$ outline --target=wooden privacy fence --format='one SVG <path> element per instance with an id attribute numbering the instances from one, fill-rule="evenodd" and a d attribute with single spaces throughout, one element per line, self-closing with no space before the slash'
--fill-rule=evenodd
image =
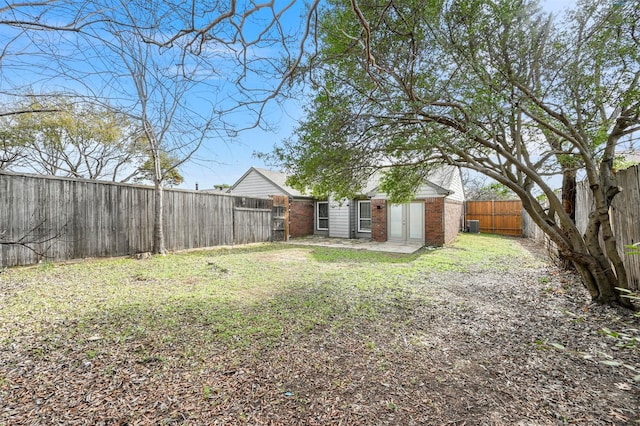
<path id="1" fill-rule="evenodd" d="M 618 186 L 623 189 L 613 200 L 610 212 L 610 216 L 618 250 L 626 269 L 630 288 L 636 291 L 640 290 L 640 255 L 627 254 L 629 250 L 624 246 L 634 244 L 640 241 L 640 166 L 636 165 L 625 170 L 618 171 L 616 175 Z M 584 234 L 588 225 L 589 215 L 594 209 L 592 193 L 587 182 L 578 182 L 576 194 L 576 225 L 579 231 Z M 537 226 L 525 212 L 525 236 L 539 241 L 543 241 L 550 251 L 556 252 L 555 245 Z M 604 243 L 601 238 L 600 244 L 604 247 Z"/>
<path id="2" fill-rule="evenodd" d="M 272 209 L 255 209 L 236 207 L 234 209 L 234 219 L 233 223 L 234 229 L 234 244 L 245 244 L 253 242 L 266 241 L 271 241 L 271 219 Z"/>
<path id="3" fill-rule="evenodd" d="M 0 266 L 26 265 L 36 263 L 44 258 L 52 261 L 105 256 L 123 256 L 152 250 L 154 191 L 152 187 L 74 179 L 17 174 L 0 171 Z M 268 241 L 272 241 L 272 200 L 233 196 L 197 191 L 165 189 L 164 194 L 164 230 L 166 249 L 173 250 Z"/>
<path id="4" fill-rule="evenodd" d="M 625 246 L 640 242 L 640 165 L 616 172 L 617 184 L 623 190 L 614 197 L 609 212 L 618 250 L 627 271 L 630 287 L 635 290 L 640 290 L 640 255 L 631 255 L 626 252 L 630 251 Z M 592 193 L 586 181 L 578 183 L 576 195 L 576 225 L 583 234 L 588 226 L 589 215 L 594 207 Z M 602 238 L 600 244 L 604 246 Z"/>
<path id="5" fill-rule="evenodd" d="M 523 236 L 522 213 L 522 204 L 520 200 L 509 200 L 505 201 L 490 200 L 486 201 L 466 201 L 466 221 L 473 220 L 479 220 L 480 232 L 487 233 L 516 236 Z"/>

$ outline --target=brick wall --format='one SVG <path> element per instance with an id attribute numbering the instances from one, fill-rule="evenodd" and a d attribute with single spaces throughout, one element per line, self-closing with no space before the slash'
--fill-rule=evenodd
<path id="1" fill-rule="evenodd" d="M 371 237 L 373 241 L 383 242 L 387 240 L 387 213 L 386 200 L 378 199 L 371 199 L 372 217 L 372 228 Z"/>
<path id="2" fill-rule="evenodd" d="M 445 228 L 444 243 L 447 244 L 456 238 L 460 230 L 464 204 L 463 202 L 450 200 L 445 200 L 444 210 L 445 212 Z"/>
<path id="3" fill-rule="evenodd" d="M 445 213 L 444 198 L 441 197 L 425 198 L 425 245 L 432 246 L 442 246 L 445 242 L 445 228 L 444 223 Z"/>
<path id="4" fill-rule="evenodd" d="M 289 233 L 292 238 L 305 236 L 314 234 L 314 202 L 311 200 L 292 200 L 289 206 L 290 210 L 289 217 Z"/>

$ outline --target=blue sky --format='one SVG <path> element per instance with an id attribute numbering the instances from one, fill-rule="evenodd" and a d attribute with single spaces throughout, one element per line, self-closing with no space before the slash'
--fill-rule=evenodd
<path id="1" fill-rule="evenodd" d="M 302 116 L 302 109 L 307 99 L 288 100 L 282 104 L 272 101 L 268 106 L 265 116 L 266 121 L 274 130 L 268 131 L 257 128 L 241 132 L 234 138 L 224 141 L 213 137 L 206 141 L 191 161 L 183 165 L 180 170 L 185 182 L 178 187 L 186 189 L 194 189 L 197 183 L 200 189 L 212 188 L 215 184 L 233 184 L 250 166 L 268 167 L 259 159 L 254 156 L 254 152 L 270 152 L 274 146 L 291 135 L 296 123 Z M 543 7 L 551 13 L 559 14 L 568 7 L 575 5 L 576 1 L 562 0 L 540 0 Z M 16 79 L 25 78 L 31 71 L 37 80 L 38 72 L 37 67 L 31 67 L 36 69 L 26 69 L 13 75 L 0 75 L 0 89 L 3 89 L 1 81 L 10 78 Z M 293 29 L 301 24 L 297 17 L 299 10 L 289 14 L 285 25 L 291 25 Z M 53 84 L 69 85 L 73 83 L 63 79 L 61 81 L 47 80 L 41 82 L 50 88 Z M 92 61 L 99 60 L 100 52 L 92 60 L 90 51 L 89 56 L 81 55 L 80 61 Z M 297 7 L 302 8 L 301 1 Z M 102 93 L 103 88 L 97 90 Z M 287 3 L 283 0 L 280 4 Z"/>
<path id="2" fill-rule="evenodd" d="M 86 95 L 139 116 L 142 104 L 137 92 L 148 93 L 149 117 L 159 134 L 167 135 L 164 145 L 170 149 L 183 145 L 192 146 L 211 117 L 214 128 L 192 160 L 179 168 L 186 181 L 180 187 L 193 189 L 197 181 L 201 188 L 210 188 L 215 184 L 232 183 L 252 164 L 263 165 L 252 156 L 254 151 L 270 151 L 275 143 L 290 133 L 296 119 L 300 117 L 300 106 L 294 101 L 287 102 L 284 109 L 274 100 L 263 115 L 272 131 L 256 129 L 243 132 L 234 137 L 232 127 L 244 127 L 255 121 L 255 114 L 244 108 L 222 113 L 222 121 L 216 116 L 237 105 L 236 99 L 247 100 L 270 93 L 281 80 L 274 78 L 256 78 L 265 75 L 260 71 L 252 73 L 255 68 L 271 73 L 277 58 L 282 56 L 283 48 L 269 37 L 280 38 L 273 28 L 262 42 L 254 38 L 263 32 L 265 23 L 272 22 L 274 13 L 283 13 L 281 20 L 283 32 L 294 39 L 288 47 L 292 55 L 296 56 L 302 22 L 299 16 L 305 9 L 301 0 L 289 7 L 293 0 L 276 0 L 271 11 L 266 3 L 242 0 L 237 3 L 238 15 L 253 9 L 246 21 L 254 24 L 244 26 L 242 36 L 250 45 L 245 52 L 250 69 L 237 64 L 243 52 L 239 50 L 239 43 L 229 41 L 243 21 L 235 15 L 233 26 L 226 19 L 207 32 L 210 37 L 197 54 L 181 56 L 183 52 L 178 45 L 186 43 L 188 35 L 172 44 L 175 48 L 163 48 L 128 40 L 135 40 L 126 28 L 142 28 L 147 36 L 156 40 L 165 39 L 185 26 L 183 19 L 189 16 L 188 3 L 159 2 L 155 13 L 147 13 L 138 6 L 128 9 L 128 0 L 96 0 L 87 3 L 87 7 L 95 9 L 95 16 L 108 18 L 83 28 L 95 38 L 86 37 L 73 32 L 40 31 L 33 29 L 24 30 L 4 24 L 0 25 L 0 43 L 9 54 L 0 56 L 0 96 L 6 108 L 10 108 L 26 94 L 61 94 L 67 98 Z M 36 5 L 26 5 L 2 9 L 0 21 L 31 21 L 33 15 L 40 15 L 46 24 L 64 26 L 78 13 L 72 3 L 54 2 Z M 214 10 L 203 2 L 196 3 L 195 28 L 205 27 L 226 12 L 224 2 Z M 147 78 L 140 92 L 134 86 L 132 75 L 144 75 L 139 71 L 132 72 L 130 67 L 144 60 Z M 108 22 L 134 23 L 121 31 L 122 38 L 111 34 Z M 235 81 L 240 78 L 251 91 L 251 98 L 236 90 Z M 169 116 L 178 117 L 169 131 L 160 131 Z M 143 52 L 145 59 L 130 57 L 129 51 Z M 175 84 L 183 84 L 189 89 L 174 93 Z M 180 104 L 177 114 L 172 113 L 172 99 Z M 181 65 L 187 69 L 188 78 L 180 78 Z M 153 19 L 162 19 L 164 24 L 159 28 Z M 188 72 L 200 63 L 197 73 Z M 173 151 L 181 158 L 184 151 Z M 249 71 L 241 78 L 243 70 Z"/>
<path id="3" fill-rule="evenodd" d="M 253 156 L 253 152 L 270 152 L 275 145 L 290 135 L 295 127 L 296 121 L 302 117 L 301 111 L 304 100 L 297 101 L 289 100 L 282 107 L 274 103 L 270 105 L 267 114 L 267 118 L 275 131 L 267 131 L 260 129 L 254 129 L 241 132 L 238 136 L 228 143 L 203 146 L 197 154 L 195 160 L 181 168 L 181 173 L 186 180 L 178 188 L 194 189 L 197 182 L 200 189 L 212 188 L 215 184 L 232 184 L 239 178 L 252 166 L 268 168 L 261 160 Z"/>
<path id="4" fill-rule="evenodd" d="M 181 172 L 185 179 L 184 183 L 179 188 L 194 189 L 197 182 L 200 189 L 210 188 L 216 184 L 232 184 L 239 178 L 252 166 L 268 168 L 261 160 L 253 156 L 253 152 L 270 152 L 275 144 L 290 136 L 296 124 L 296 120 L 302 118 L 301 110 L 305 99 L 287 101 L 282 108 L 274 102 L 269 106 L 268 120 L 277 127 L 276 131 L 266 131 L 258 129 L 242 132 L 230 143 L 223 146 L 218 145 L 214 148 L 205 146 L 198 154 L 198 158 L 208 159 L 207 161 L 197 160 L 182 167 Z M 572 7 L 576 4 L 576 0 L 541 0 L 542 7 L 551 13 L 560 15 L 568 8 Z"/>

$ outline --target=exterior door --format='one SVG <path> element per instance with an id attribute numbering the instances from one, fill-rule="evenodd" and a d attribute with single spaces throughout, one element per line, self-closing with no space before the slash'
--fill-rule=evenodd
<path id="1" fill-rule="evenodd" d="M 408 242 L 424 242 L 424 204 L 420 202 L 413 202 L 405 204 L 390 204 L 388 210 L 388 229 L 387 238 L 389 241 Z"/>

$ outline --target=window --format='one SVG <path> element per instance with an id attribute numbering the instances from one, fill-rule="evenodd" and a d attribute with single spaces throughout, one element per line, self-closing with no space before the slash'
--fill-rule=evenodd
<path id="1" fill-rule="evenodd" d="M 372 220 L 371 207 L 371 201 L 358 201 L 358 232 L 371 232 L 371 224 Z"/>
<path id="2" fill-rule="evenodd" d="M 328 230 L 329 224 L 329 206 L 328 202 L 317 202 L 317 230 Z"/>

